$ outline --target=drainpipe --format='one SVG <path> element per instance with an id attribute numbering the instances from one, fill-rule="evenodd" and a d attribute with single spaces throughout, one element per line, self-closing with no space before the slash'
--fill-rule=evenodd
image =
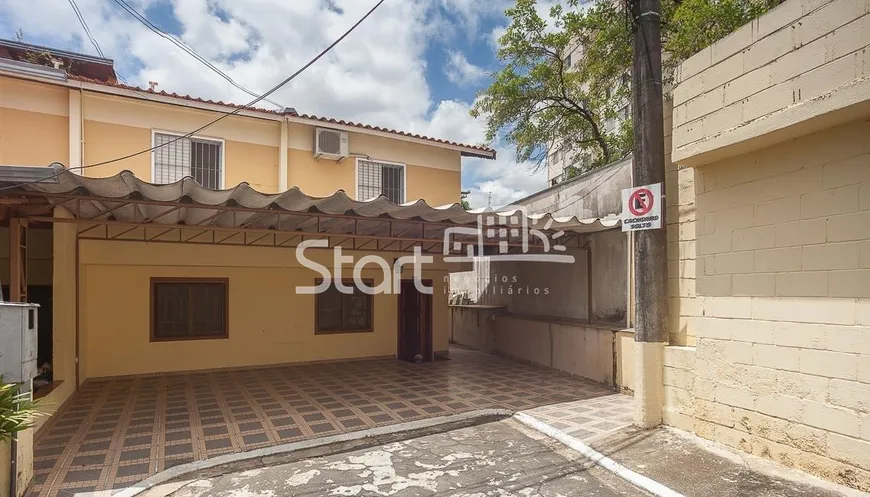
<path id="1" fill-rule="evenodd" d="M 584 247 L 586 252 L 587 260 L 587 322 L 591 325 L 593 314 L 593 281 L 592 266 L 593 262 L 592 251 L 592 235 L 588 235 L 587 242 Z"/>
<path id="2" fill-rule="evenodd" d="M 286 191 L 288 188 L 288 158 L 289 136 L 289 123 L 288 119 L 285 115 L 281 121 L 280 130 L 279 159 L 278 185 L 279 193 Z"/>
<path id="3" fill-rule="evenodd" d="M 84 120 L 83 113 L 83 93 L 81 89 L 69 89 L 69 168 L 79 174 L 84 175 L 84 171 L 76 168 L 80 168 L 83 164 L 83 150 L 84 146 L 83 127 Z"/>

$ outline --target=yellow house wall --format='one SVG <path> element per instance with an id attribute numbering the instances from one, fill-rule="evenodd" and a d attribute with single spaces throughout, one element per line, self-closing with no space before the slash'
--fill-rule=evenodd
<path id="1" fill-rule="evenodd" d="M 278 170 L 279 148 L 270 146 L 236 141 L 225 141 L 225 158 L 226 164 L 225 187 L 230 188 L 242 182 L 248 182 L 254 189 L 266 193 L 278 193 Z"/>
<path id="2" fill-rule="evenodd" d="M 183 134 L 213 121 L 216 113 L 181 106 L 84 91 L 80 100 L 82 124 L 82 163 L 87 166 L 147 149 L 152 146 L 152 132 L 157 131 Z M 78 99 L 71 99 L 70 93 L 79 91 L 39 83 L 0 78 L 0 163 L 44 165 L 55 161 L 70 164 L 70 109 L 78 109 Z M 459 151 L 404 140 L 399 137 L 385 137 L 349 132 L 349 150 L 353 155 L 406 165 L 406 201 L 424 199 L 431 205 L 443 205 L 458 202 L 461 185 L 461 156 Z M 224 186 L 228 188 L 245 181 L 259 191 L 271 193 L 279 191 L 280 133 L 281 126 L 278 120 L 233 116 L 209 127 L 198 135 L 224 141 L 225 178 Z M 297 186 L 310 195 L 325 196 L 341 189 L 356 199 L 355 177 L 356 156 L 339 161 L 313 158 L 315 124 L 290 123 L 288 135 L 288 187 Z M 151 181 L 152 154 L 144 153 L 134 157 L 83 170 L 85 176 L 107 177 L 126 169 L 147 181 Z"/>
<path id="3" fill-rule="evenodd" d="M 290 148 L 288 152 L 288 187 L 297 187 L 307 194 L 314 196 L 327 196 L 338 190 L 344 190 L 350 197 L 355 198 L 356 194 L 354 177 L 355 165 L 355 160 L 351 158 L 340 162 L 328 160 L 316 160 L 311 151 Z"/>
<path id="4" fill-rule="evenodd" d="M 76 306 L 76 271 L 75 267 L 76 257 L 76 226 L 72 224 L 54 223 L 52 236 L 53 254 L 52 310 L 53 314 L 53 360 L 52 364 L 54 380 L 64 382 L 40 401 L 40 409 L 48 415 L 36 418 L 37 431 L 49 418 L 48 414 L 52 414 L 74 393 L 76 386 L 76 322 L 78 318 Z M 62 208 L 55 208 L 55 217 L 71 218 L 70 214 Z"/>
<path id="5" fill-rule="evenodd" d="M 295 294 L 296 285 L 311 285 L 318 274 L 298 264 L 294 250 L 259 247 L 229 247 L 92 241 L 81 241 L 80 305 L 81 313 L 81 379 L 132 374 L 234 367 L 379 356 L 394 356 L 397 348 L 397 295 L 378 295 L 374 297 L 374 333 L 314 335 L 314 296 Z M 150 277 L 229 277 L 229 339 L 164 342 L 150 342 L 149 318 L 150 300 Z M 433 344 L 436 351 L 448 348 L 447 302 L 444 280 L 445 269 L 433 269 L 423 273 L 436 285 L 433 300 Z M 306 254 L 324 264 L 331 262 L 332 252 L 309 250 Z M 362 275 L 380 281 L 380 270 L 366 269 Z M 386 260 L 392 260 L 393 255 L 385 255 Z"/>
<path id="6" fill-rule="evenodd" d="M 89 165 L 122 157 L 151 147 L 151 130 L 146 128 L 114 124 L 85 119 L 84 124 L 84 165 Z M 115 162 L 83 170 L 84 176 L 99 177 L 106 177 L 114 175 L 123 170 L 130 170 L 138 177 L 147 181 L 151 181 L 151 153 L 145 153 L 140 155 Z"/>
<path id="7" fill-rule="evenodd" d="M 349 153 L 372 158 L 371 159 L 406 164 L 406 201 L 421 199 L 434 206 L 449 204 L 458 202 L 461 188 L 461 157 L 459 152 L 432 146 L 350 132 L 348 136 Z M 326 196 L 342 188 L 351 198 L 357 198 L 356 185 L 356 157 L 349 157 L 340 161 L 314 157 L 313 152 L 315 125 L 292 123 L 290 127 L 290 134 L 288 158 L 288 186 L 298 186 L 303 192 L 317 196 Z"/>
<path id="8" fill-rule="evenodd" d="M 0 107 L 0 164 L 15 165 L 27 165 L 46 166 L 55 161 L 68 164 L 69 152 L 69 134 L 67 117 Z"/>
<path id="9" fill-rule="evenodd" d="M 47 165 L 54 161 L 68 163 L 69 145 L 68 110 L 68 90 L 48 85 L 27 82 L 6 78 L 0 78 L 0 164 L 35 165 Z"/>
<path id="10" fill-rule="evenodd" d="M 427 167 L 411 166 L 410 164 L 407 168 L 407 190 L 406 197 L 407 201 L 422 199 L 426 200 L 429 205 L 438 206 L 460 202 L 461 180 L 461 172 Z"/>

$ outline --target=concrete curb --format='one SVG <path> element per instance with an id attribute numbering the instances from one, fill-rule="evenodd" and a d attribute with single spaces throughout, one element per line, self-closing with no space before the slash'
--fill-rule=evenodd
<path id="1" fill-rule="evenodd" d="M 636 486 L 658 497 L 684 497 L 684 496 L 653 480 L 631 470 L 593 449 L 578 439 L 562 431 L 523 413 L 515 413 L 512 418 L 525 425 L 559 442 L 582 455 L 597 465 Z"/>
<path id="2" fill-rule="evenodd" d="M 137 496 L 159 485 L 193 472 L 228 464 L 265 457 L 287 454 L 305 449 L 310 449 L 338 443 L 356 441 L 364 439 L 435 427 L 441 425 L 473 421 L 484 418 L 502 417 L 507 418 L 513 415 L 512 411 L 501 409 L 482 409 L 448 416 L 444 416 L 378 427 L 319 438 L 306 440 L 234 454 L 229 454 L 177 466 L 155 474 L 131 487 L 115 493 L 113 497 L 132 497 Z"/>

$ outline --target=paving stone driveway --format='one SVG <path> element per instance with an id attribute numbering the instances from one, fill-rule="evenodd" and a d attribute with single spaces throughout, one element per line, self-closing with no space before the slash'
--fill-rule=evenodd
<path id="1" fill-rule="evenodd" d="M 550 369 L 528 365 L 465 349 L 451 349 L 451 360 L 415 365 L 390 359 L 130 377 L 88 380 L 74 398 L 40 430 L 35 445 L 35 482 L 29 494 L 43 496 L 109 494 L 112 489 L 124 488 L 168 467 L 220 455 L 371 427 L 484 408 L 505 408 L 515 411 L 542 408 L 537 414 L 545 423 L 564 422 L 579 436 L 625 425 L 630 416 L 630 398 L 615 395 L 600 384 L 564 375 Z"/>

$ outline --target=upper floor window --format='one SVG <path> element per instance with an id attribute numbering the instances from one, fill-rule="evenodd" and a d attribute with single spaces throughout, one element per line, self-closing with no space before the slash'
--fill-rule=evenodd
<path id="1" fill-rule="evenodd" d="M 154 143 L 152 179 L 154 183 L 163 184 L 175 182 L 187 176 L 191 176 L 199 183 L 207 188 L 218 189 L 223 188 L 223 141 L 181 136 L 156 131 L 153 136 Z"/>
<path id="2" fill-rule="evenodd" d="M 386 163 L 373 160 L 357 159 L 357 200 L 370 200 L 382 194 L 395 203 L 405 203 L 405 166 L 401 164 Z"/>
<path id="3" fill-rule="evenodd" d="M 563 65 L 565 69 L 570 69 L 572 65 L 572 58 L 571 54 L 568 54 L 563 60 Z"/>

